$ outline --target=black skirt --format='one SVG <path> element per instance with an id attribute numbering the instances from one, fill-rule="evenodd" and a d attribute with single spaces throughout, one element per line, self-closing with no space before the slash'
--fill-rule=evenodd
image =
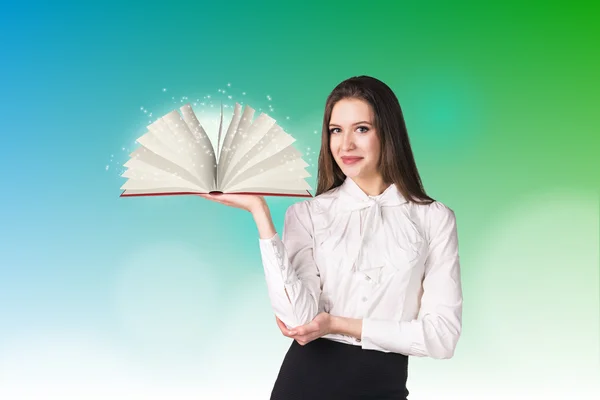
<path id="1" fill-rule="evenodd" d="M 337 342 L 327 339 L 321 338 L 302 346 L 293 341 L 283 361 L 271 394 L 270 400 L 295 400 L 299 399 L 316 400 L 359 399 L 398 400 L 406 400 L 409 393 L 406 386 L 408 373 L 408 357 L 397 353 L 388 353 L 372 350 L 364 350 L 359 346 Z"/>

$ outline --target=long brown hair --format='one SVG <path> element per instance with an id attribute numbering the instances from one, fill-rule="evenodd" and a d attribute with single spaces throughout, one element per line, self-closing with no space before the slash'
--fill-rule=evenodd
<path id="1" fill-rule="evenodd" d="M 379 136 L 381 155 L 378 165 L 378 169 L 382 175 L 383 181 L 387 184 L 394 183 L 403 196 L 409 201 L 422 204 L 426 204 L 436 201 L 425 193 L 416 165 L 410 143 L 402 110 L 397 97 L 387 85 L 378 79 L 367 76 L 356 76 L 339 83 L 328 96 L 326 103 L 323 121 L 321 146 L 318 163 L 317 188 L 316 196 L 341 185 L 346 178 L 333 157 L 329 145 L 329 125 L 333 107 L 340 100 L 350 98 L 361 99 L 370 104 L 374 113 L 374 125 Z"/>

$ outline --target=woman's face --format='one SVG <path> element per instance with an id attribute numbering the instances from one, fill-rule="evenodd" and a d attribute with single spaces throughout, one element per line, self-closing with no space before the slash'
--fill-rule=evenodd
<path id="1" fill-rule="evenodd" d="M 329 125 L 330 139 L 329 143 L 331 152 L 336 162 L 344 174 L 348 177 L 361 180 L 373 178 L 379 175 L 377 167 L 380 155 L 380 141 L 374 125 L 374 113 L 369 103 L 363 100 L 353 98 L 339 100 L 333 107 Z"/>

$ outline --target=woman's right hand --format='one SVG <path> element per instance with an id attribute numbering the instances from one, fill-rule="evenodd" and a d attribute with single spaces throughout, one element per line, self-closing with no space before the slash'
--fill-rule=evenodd
<path id="1" fill-rule="evenodd" d="M 252 213 L 257 210 L 265 206 L 266 202 L 263 196 L 258 195 L 236 194 L 199 194 L 197 195 L 206 199 L 220 203 L 228 206 L 242 209 L 248 211 Z"/>
<path id="2" fill-rule="evenodd" d="M 250 212 L 255 222 L 261 239 L 265 239 L 272 238 L 276 233 L 276 231 L 271 217 L 269 208 L 266 201 L 263 196 L 258 195 L 236 194 L 198 194 L 200 197 L 229 206 L 242 209 Z"/>

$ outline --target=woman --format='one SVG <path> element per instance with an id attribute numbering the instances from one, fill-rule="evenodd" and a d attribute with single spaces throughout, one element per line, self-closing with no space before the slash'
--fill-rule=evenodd
<path id="1" fill-rule="evenodd" d="M 407 399 L 407 356 L 450 358 L 454 353 L 462 328 L 462 295 L 456 223 L 454 211 L 425 194 L 413 156 L 401 108 L 395 95 L 387 85 L 373 77 L 362 76 L 351 78 L 339 84 L 329 96 L 326 103 L 318 168 L 318 186 L 315 198 L 296 203 L 287 209 L 281 240 L 274 228 L 267 204 L 262 197 L 245 195 L 203 195 L 203 197 L 250 211 L 258 227 L 260 248 L 269 295 L 278 325 L 284 335 L 294 339 L 286 355 L 271 394 L 271 399 Z"/>

